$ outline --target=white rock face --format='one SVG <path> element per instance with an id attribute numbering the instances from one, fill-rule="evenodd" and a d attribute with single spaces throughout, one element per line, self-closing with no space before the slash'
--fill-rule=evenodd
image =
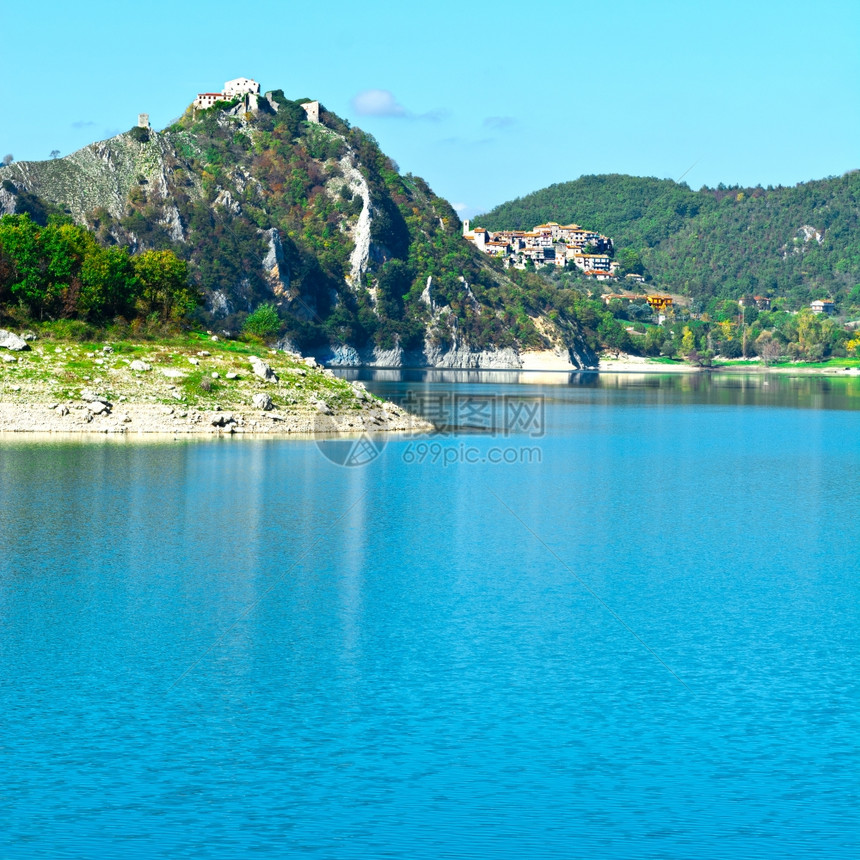
<path id="1" fill-rule="evenodd" d="M 805 243 L 815 240 L 820 245 L 823 241 L 823 233 L 810 225 L 802 225 L 797 234 L 800 239 Z"/>
<path id="2" fill-rule="evenodd" d="M 361 284 L 362 277 L 366 269 L 370 254 L 371 234 L 371 208 L 370 191 L 367 181 L 361 172 L 355 167 L 351 154 L 347 154 L 340 162 L 344 177 L 353 193 L 362 198 L 363 206 L 353 233 L 354 248 L 350 256 L 350 274 L 346 277 L 351 286 L 355 288 Z"/>
<path id="3" fill-rule="evenodd" d="M 171 204 L 165 207 L 164 216 L 160 219 L 159 223 L 166 227 L 172 240 L 180 242 L 185 242 L 185 237 L 179 211 L 175 204 Z M 165 195 L 167 186 L 165 182 Z"/>
<path id="4" fill-rule="evenodd" d="M 432 367 L 452 369 L 521 369 L 533 358 L 527 353 L 522 353 L 514 348 L 504 348 L 476 350 L 464 345 L 456 345 L 444 347 L 431 343 L 429 338 L 419 350 L 407 351 L 398 346 L 388 349 L 374 347 L 358 350 L 353 347 L 338 345 L 332 347 L 320 356 L 328 366 L 356 367 L 360 366 L 386 368 L 415 367 Z M 597 367 L 597 357 L 585 351 L 579 353 L 576 349 L 558 348 L 557 369 L 580 369 Z"/>
<path id="5" fill-rule="evenodd" d="M 290 280 L 290 274 L 285 258 L 280 233 L 277 228 L 273 228 L 267 232 L 269 243 L 267 253 L 262 262 L 266 279 L 274 295 L 279 296 L 289 296 Z"/>
<path id="6" fill-rule="evenodd" d="M 233 197 L 229 190 L 222 189 L 218 194 L 213 204 L 213 205 L 222 207 L 230 211 L 235 214 L 239 214 L 241 211 L 241 206 Z"/>
<path id="7" fill-rule="evenodd" d="M 22 338 L 15 334 L 4 329 L 0 329 L 0 348 L 4 348 L 15 351 L 21 351 L 29 349 L 27 342 Z"/>

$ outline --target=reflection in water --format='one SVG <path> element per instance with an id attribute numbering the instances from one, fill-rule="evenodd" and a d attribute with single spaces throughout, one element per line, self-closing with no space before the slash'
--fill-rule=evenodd
<path id="1" fill-rule="evenodd" d="M 578 398 L 577 391 L 591 390 L 599 402 L 616 403 L 630 401 L 625 395 L 643 391 L 653 393 L 653 399 L 646 397 L 645 403 L 697 403 L 720 405 L 740 405 L 821 409 L 860 409 L 860 377 L 791 376 L 787 374 L 698 372 L 684 373 L 633 372 L 629 373 L 599 373 L 591 371 L 559 372 L 504 370 L 427 370 L 362 368 L 337 370 L 337 374 L 343 378 L 367 382 L 374 393 L 397 400 L 407 399 L 408 392 L 440 390 L 456 384 L 458 390 L 488 396 L 514 394 L 514 386 L 522 386 L 514 396 L 525 398 L 539 396 L 555 400 Z"/>

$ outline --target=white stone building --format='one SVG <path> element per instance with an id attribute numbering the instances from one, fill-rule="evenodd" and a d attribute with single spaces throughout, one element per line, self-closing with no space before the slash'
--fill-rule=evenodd
<path id="1" fill-rule="evenodd" d="M 223 91 L 216 93 L 199 93 L 193 104 L 194 108 L 205 109 L 212 107 L 216 102 L 229 100 L 246 95 L 258 96 L 260 92 L 260 84 L 252 79 L 238 78 L 225 82 Z"/>
<path id="2" fill-rule="evenodd" d="M 242 78 L 238 78 L 225 83 L 223 91 L 224 96 L 228 98 L 232 98 L 246 94 L 260 94 L 260 84 L 252 79 Z"/>

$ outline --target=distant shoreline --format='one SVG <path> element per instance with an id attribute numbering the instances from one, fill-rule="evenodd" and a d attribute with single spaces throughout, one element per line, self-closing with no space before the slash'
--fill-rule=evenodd
<path id="1" fill-rule="evenodd" d="M 711 367 L 700 367 L 682 363 L 668 363 L 633 356 L 619 359 L 607 359 L 601 358 L 599 367 L 594 370 L 599 372 L 698 373 L 702 372 L 746 374 L 773 374 L 815 376 L 860 377 L 860 366 L 824 367 L 784 364 L 765 366 L 759 363 L 729 364 L 717 364 Z"/>

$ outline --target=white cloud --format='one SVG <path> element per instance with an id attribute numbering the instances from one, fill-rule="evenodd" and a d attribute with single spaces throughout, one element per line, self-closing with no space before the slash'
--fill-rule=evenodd
<path id="1" fill-rule="evenodd" d="M 465 210 L 469 208 L 467 203 L 458 202 L 460 203 L 453 203 L 452 206 L 455 211 L 460 212 Z"/>
<path id="2" fill-rule="evenodd" d="M 403 106 L 399 104 L 394 96 L 390 91 L 381 89 L 370 89 L 358 93 L 352 100 L 352 106 L 356 113 L 361 116 L 390 117 L 408 117 L 408 112 Z"/>
<path id="3" fill-rule="evenodd" d="M 354 96 L 351 103 L 354 111 L 360 116 L 397 118 L 415 121 L 439 122 L 448 117 L 449 113 L 448 109 L 440 108 L 418 114 L 413 112 L 398 102 L 396 98 L 391 91 L 382 89 L 370 89 L 361 92 Z"/>

